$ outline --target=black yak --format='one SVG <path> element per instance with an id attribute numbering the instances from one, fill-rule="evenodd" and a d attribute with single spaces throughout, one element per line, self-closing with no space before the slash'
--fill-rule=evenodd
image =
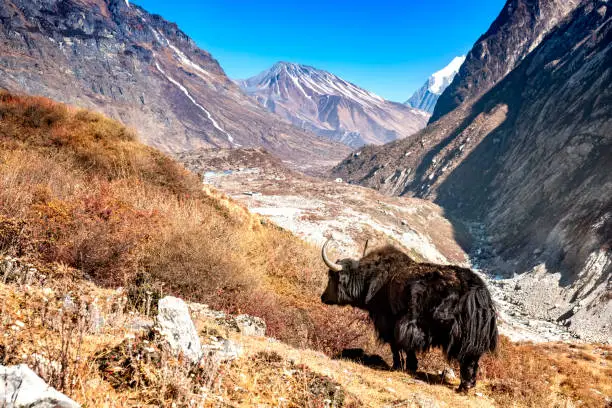
<path id="1" fill-rule="evenodd" d="M 416 262 L 407 255 L 394 247 L 385 247 L 371 252 L 359 260 L 349 259 L 332 262 L 327 258 L 326 249 L 329 239 L 322 248 L 323 260 L 329 268 L 328 285 L 321 297 L 323 303 L 331 305 L 350 305 L 367 311 L 381 340 L 390 344 L 393 356 L 393 368 L 400 369 L 403 365 L 401 351 L 406 354 L 405 369 L 416 371 L 418 362 L 415 352 L 422 352 L 434 347 L 442 347 L 448 360 L 457 360 L 460 364 L 461 383 L 457 391 L 466 391 L 475 385 L 479 359 L 486 352 L 496 350 L 498 335 L 494 305 L 484 282 L 470 269 L 449 265 L 440 265 Z"/>

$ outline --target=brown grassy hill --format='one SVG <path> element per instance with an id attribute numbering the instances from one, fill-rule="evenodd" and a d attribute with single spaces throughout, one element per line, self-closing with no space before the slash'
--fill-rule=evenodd
<path id="1" fill-rule="evenodd" d="M 46 99 L 0 93 L 0 255 L 19 258 L 19 263 L 36 266 L 37 276 L 15 280 L 0 275 L 0 364 L 33 363 L 44 379 L 85 406 L 254 406 L 325 406 L 325 395 L 332 395 L 338 406 L 421 406 L 432 401 L 439 406 L 515 406 L 519 407 L 566 406 L 600 407 L 610 403 L 610 347 L 590 346 L 513 344 L 503 338 L 499 354 L 485 358 L 476 394 L 458 396 L 452 390 L 456 383 L 441 383 L 437 372 L 447 365 L 436 352 L 423 357 L 419 375 L 378 371 L 324 356 L 348 346 L 380 351 L 372 341 L 371 331 L 363 316 L 348 309 L 322 307 L 318 299 L 325 275 L 317 250 L 290 234 L 252 215 L 243 208 L 215 191 L 204 192 L 199 179 L 158 151 L 135 142 L 130 130 L 97 114 L 60 105 Z M 100 368 L 100 359 L 122 350 L 125 339 L 134 338 L 124 320 L 141 319 L 140 297 L 145 291 L 170 293 L 226 311 L 248 313 L 265 318 L 269 335 L 288 343 L 229 335 L 245 347 L 244 357 L 195 376 L 181 368 L 181 361 L 149 358 L 123 367 Z M 106 324 L 95 332 L 87 329 L 91 322 L 84 322 L 78 308 L 97 304 Z M 221 329 L 196 319 L 203 339 Z M 131 377 L 116 376 L 125 369 Z M 125 296 L 128 314 L 121 307 Z"/>
<path id="2" fill-rule="evenodd" d="M 79 270 L 97 283 L 112 286 L 129 286 L 143 273 L 154 283 L 163 283 L 166 291 L 219 308 L 261 316 L 267 321 L 274 336 L 297 345 L 312 345 L 328 351 L 337 350 L 345 341 L 361 336 L 359 328 L 346 335 L 329 322 L 338 318 L 318 303 L 324 271 L 316 249 L 307 245 L 289 233 L 269 225 L 264 225 L 244 209 L 216 193 L 204 193 L 198 178 L 160 152 L 134 141 L 134 134 L 119 124 L 100 115 L 54 103 L 46 99 L 17 96 L 2 92 L 0 99 L 0 227 L 3 232 L 0 251 L 20 256 L 24 255 L 45 263 L 60 263 Z M 346 311 L 346 319 L 356 316 Z"/>

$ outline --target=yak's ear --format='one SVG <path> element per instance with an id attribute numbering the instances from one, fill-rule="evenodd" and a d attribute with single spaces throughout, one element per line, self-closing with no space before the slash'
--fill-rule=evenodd
<path id="1" fill-rule="evenodd" d="M 383 277 L 377 276 L 370 281 L 365 301 L 366 304 L 370 303 L 370 302 L 373 298 L 380 290 L 383 286 L 385 282 L 385 278 L 384 280 Z"/>

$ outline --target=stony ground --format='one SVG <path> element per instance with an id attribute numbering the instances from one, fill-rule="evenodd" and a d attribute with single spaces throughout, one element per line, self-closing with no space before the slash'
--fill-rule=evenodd
<path id="1" fill-rule="evenodd" d="M 265 321 L 245 315 L 236 316 L 213 310 L 204 304 L 189 303 L 187 308 L 181 299 L 166 297 L 140 312 L 129 307 L 130 289 L 104 289 L 72 277 L 67 269 L 48 280 L 35 268 L 30 268 L 31 273 L 0 283 L 1 326 L 6 334 L 0 338 L 0 356 L 6 366 L 26 363 L 50 385 L 59 389 L 83 406 L 109 407 L 363 407 L 543 407 L 599 407 L 611 403 L 612 384 L 606 381 L 612 348 L 594 345 L 579 346 L 557 343 L 516 345 L 503 338 L 499 353 L 483 358 L 480 382 L 468 395 L 454 392 L 459 380 L 439 353 L 431 352 L 420 356 L 420 369 L 416 375 L 370 367 L 349 360 L 332 358 L 314 350 L 291 347 L 265 335 Z M 194 337 L 200 351 L 196 366 L 189 363 L 188 354 L 181 351 L 186 347 L 193 351 Z M 158 328 L 165 319 L 164 331 Z M 171 345 L 178 341 L 178 349 Z"/>

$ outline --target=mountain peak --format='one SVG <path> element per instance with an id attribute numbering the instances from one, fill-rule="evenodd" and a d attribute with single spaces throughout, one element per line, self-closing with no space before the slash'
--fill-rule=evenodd
<path id="1" fill-rule="evenodd" d="M 251 78 L 238 82 L 244 91 L 270 110 L 299 127 L 313 131 L 323 137 L 342 142 L 352 147 L 358 147 L 364 144 L 381 144 L 409 135 L 422 128 L 428 117 L 428 113 L 387 101 L 381 97 L 339 77 L 329 72 L 306 65 L 291 62 L 279 61 L 270 68 Z"/>
<path id="2" fill-rule="evenodd" d="M 313 67 L 306 65 L 292 62 L 280 61 L 276 63 L 270 68 L 262 73 L 279 74 L 283 72 L 296 76 L 301 75 L 307 75 L 311 72 L 315 71 L 320 73 L 324 72 Z M 332 74 L 327 73 L 331 76 Z"/>
<path id="3" fill-rule="evenodd" d="M 466 57 L 466 55 L 454 57 L 453 59 L 447 66 L 440 70 L 436 72 L 430 77 L 429 82 L 429 88 L 432 93 L 440 95 L 444 90 L 452 81 L 454 77 L 458 72 Z"/>
<path id="4" fill-rule="evenodd" d="M 409 106 L 432 113 L 439 97 L 443 92 L 452 82 L 466 58 L 466 55 L 454 57 L 448 65 L 432 74 L 421 88 L 414 93 L 405 103 Z"/>

